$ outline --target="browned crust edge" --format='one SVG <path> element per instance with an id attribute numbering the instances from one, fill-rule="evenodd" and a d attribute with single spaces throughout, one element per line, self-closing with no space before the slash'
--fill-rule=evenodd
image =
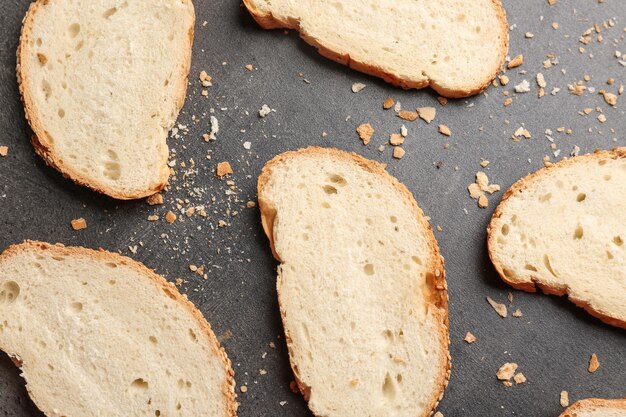
<path id="1" fill-rule="evenodd" d="M 82 247 L 67 247 L 61 244 L 51 244 L 44 242 L 27 240 L 22 243 L 13 245 L 0 254 L 0 266 L 14 255 L 26 251 L 35 251 L 48 252 L 63 256 L 81 256 L 90 258 L 94 260 L 111 262 L 131 268 L 150 280 L 170 298 L 176 301 L 193 316 L 206 335 L 208 343 L 217 357 L 222 360 L 226 381 L 222 387 L 222 392 L 226 400 L 226 411 L 223 417 L 236 417 L 236 412 L 238 405 L 236 401 L 234 374 L 231 362 L 202 313 L 184 296 L 178 290 L 175 285 L 141 263 L 127 257 L 101 249 L 95 250 Z M 13 355 L 13 360 L 16 365 L 21 366 L 21 360 Z M 37 403 L 37 399 L 33 397 L 29 390 L 29 395 L 35 404 L 41 409 Z"/>
<path id="2" fill-rule="evenodd" d="M 380 78 L 393 85 L 406 89 L 420 89 L 429 86 L 442 96 L 450 98 L 462 98 L 475 95 L 486 89 L 500 71 L 507 55 L 509 42 L 508 27 L 505 10 L 502 5 L 500 0 L 490 0 L 498 15 L 502 41 L 498 52 L 499 56 L 498 65 L 493 68 L 490 76 L 473 86 L 460 90 L 447 89 L 436 80 L 430 79 L 423 81 L 404 79 L 395 74 L 375 65 L 352 59 L 350 55 L 337 52 L 318 40 L 301 31 L 300 22 L 297 18 L 290 18 L 282 20 L 271 13 L 264 13 L 254 6 L 254 0 L 243 0 L 244 4 L 256 22 L 264 29 L 274 29 L 281 28 L 297 30 L 304 41 L 315 47 L 322 56 L 349 67 L 357 71 Z"/>
<path id="3" fill-rule="evenodd" d="M 30 37 L 36 14 L 40 9 L 48 4 L 50 0 L 35 0 L 29 7 L 25 16 L 22 21 L 22 27 L 19 45 L 16 53 L 17 57 L 16 76 L 26 118 L 31 128 L 34 133 L 31 138 L 31 142 L 36 152 L 45 162 L 49 166 L 57 170 L 65 177 L 70 179 L 79 185 L 87 187 L 95 191 L 120 200 L 127 200 L 143 198 L 157 193 L 167 185 L 169 176 L 169 170 L 166 159 L 161 169 L 159 178 L 155 178 L 153 185 L 145 189 L 127 192 L 104 185 L 91 179 L 64 162 L 56 154 L 48 133 L 45 129 L 45 123 L 38 114 L 36 105 L 32 97 L 28 86 L 29 70 L 28 58 Z M 191 64 L 192 45 L 194 36 L 195 16 L 192 0 L 182 0 L 191 4 L 191 9 L 193 13 L 188 31 L 189 44 L 186 48 L 182 73 L 181 87 L 175 99 L 178 113 L 183 106 L 186 94 L 188 76 Z"/>
<path id="4" fill-rule="evenodd" d="M 394 177 L 388 173 L 383 165 L 375 161 L 369 160 L 359 155 L 332 148 L 309 147 L 295 151 L 289 151 L 278 155 L 264 165 L 258 180 L 258 199 L 263 228 L 269 240 L 272 252 L 277 260 L 282 262 L 280 257 L 275 248 L 273 230 L 277 210 L 265 197 L 263 191 L 270 178 L 275 167 L 285 164 L 291 159 L 301 156 L 313 156 L 321 159 L 326 158 L 334 158 L 354 164 L 367 171 L 380 176 L 383 180 L 387 181 L 403 196 L 413 209 L 416 219 L 425 231 L 432 256 L 428 269 L 430 273 L 431 279 L 427 279 L 427 285 L 431 287 L 432 304 L 436 307 L 435 315 L 440 319 L 440 339 L 442 343 L 441 350 L 447 353 L 440 358 L 439 367 L 440 371 L 437 382 L 438 389 L 433 392 L 429 402 L 430 406 L 418 417 L 426 417 L 430 415 L 442 399 L 450 377 L 451 369 L 451 360 L 449 349 L 448 295 L 445 277 L 444 260 L 440 253 L 438 245 L 431 227 L 410 191 Z M 282 298 L 278 287 L 278 294 L 280 309 L 290 361 L 298 386 L 306 401 L 310 398 L 310 388 L 300 380 L 292 349 L 292 340 L 285 324 L 286 313 L 280 300 Z"/>
<path id="5" fill-rule="evenodd" d="M 528 175 L 514 183 L 504 194 L 500 203 L 495 210 L 487 229 L 487 241 L 489 257 L 502 280 L 516 289 L 531 292 L 536 292 L 538 287 L 543 293 L 560 296 L 567 295 L 569 300 L 586 311 L 593 316 L 610 325 L 626 329 L 626 322 L 610 316 L 606 313 L 594 310 L 588 301 L 570 297 L 568 285 L 556 286 L 546 285 L 537 278 L 530 281 L 526 281 L 519 277 L 507 277 L 504 272 L 504 268 L 497 260 L 495 256 L 496 246 L 496 231 L 499 227 L 499 220 L 506 208 L 508 200 L 518 194 L 522 193 L 532 187 L 537 179 L 563 167 L 589 160 L 596 160 L 626 158 L 626 147 L 619 147 L 612 150 L 596 151 L 592 154 L 583 155 L 562 160 L 550 166 L 542 168 L 535 172 Z"/>
<path id="6" fill-rule="evenodd" d="M 620 399 L 610 400 L 594 398 L 591 398 L 578 401 L 566 409 L 559 417 L 575 417 L 577 413 L 589 407 L 610 408 L 614 408 L 626 410 L 626 399 Z"/>

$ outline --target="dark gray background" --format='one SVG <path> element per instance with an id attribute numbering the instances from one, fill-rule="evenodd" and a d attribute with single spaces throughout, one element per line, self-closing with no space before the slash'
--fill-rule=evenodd
<path id="1" fill-rule="evenodd" d="M 404 91 L 326 60 L 292 33 L 261 30 L 237 1 L 195 0 L 197 22 L 189 92 L 178 122 L 189 127 L 188 134 L 168 140 L 177 160 L 177 175 L 162 207 L 149 207 L 144 201 L 118 202 L 78 187 L 48 167 L 33 152 L 15 81 L 15 54 L 22 18 L 29 4 L 26 0 L 5 0 L 0 3 L 0 145 L 9 145 L 10 156 L 0 159 L 0 250 L 25 238 L 104 248 L 132 256 L 171 280 L 180 277 L 187 281 L 181 288 L 207 317 L 232 359 L 238 386 L 248 384 L 248 393 L 239 394 L 239 416 L 311 416 L 303 400 L 288 388 L 292 377 L 283 340 L 275 292 L 275 265 L 261 228 L 257 209 L 243 209 L 246 201 L 256 199 L 256 178 L 264 163 L 279 152 L 311 145 L 338 147 L 390 164 L 387 169 L 409 187 L 426 213 L 444 230 L 436 233 L 446 264 L 450 301 L 452 376 L 439 410 L 447 416 L 558 416 L 560 390 L 568 390 L 572 399 L 626 396 L 626 332 L 600 323 L 562 298 L 516 292 L 509 312 L 520 307 L 524 317 L 501 319 L 484 300 L 487 295 L 503 303 L 511 289 L 501 282 L 487 258 L 484 228 L 502 193 L 491 196 L 489 208 L 481 211 L 466 193 L 482 158 L 492 161 L 486 171 L 490 179 L 505 189 L 525 174 L 542 166 L 542 157 L 551 152 L 543 131 L 550 128 L 563 157 L 577 144 L 583 153 L 625 144 L 624 95 L 613 109 L 597 93 L 609 76 L 617 79 L 610 92 L 626 81 L 626 69 L 613 54 L 625 50 L 626 6 L 622 0 L 563 0 L 551 8 L 545 0 L 504 1 L 510 26 L 510 55 L 524 53 L 524 66 L 509 72 L 511 83 L 470 99 L 453 101 L 441 108 L 432 90 Z M 437 120 L 430 126 L 419 120 L 408 124 L 407 155 L 400 161 L 392 159 L 390 146 L 381 154 L 376 148 L 403 124 L 391 111 L 382 111 L 381 103 L 390 94 L 407 108 L 437 106 Z M 3 354 L 0 358 L 0 415 L 15 416 L 39 415 L 25 393 L 18 371 Z M 208 218 L 195 217 L 171 224 L 146 221 L 148 214 L 164 214 L 175 206 L 176 197 L 207 208 Z M 494 378 L 500 365 L 509 361 L 518 363 L 529 382 L 509 389 Z M 577 40 L 588 27 L 611 18 L 617 22 L 614 28 L 603 30 L 604 42 L 581 45 Z M 232 162 L 237 194 L 227 195 L 228 185 L 212 175 L 217 161 Z M 567 84 L 580 80 L 587 73 L 596 92 L 579 97 L 568 94 Z M 524 79 L 531 83 L 532 93 L 513 95 L 513 105 L 504 108 L 502 94 Z M 221 127 L 216 142 L 205 143 L 200 136 L 209 130 L 209 108 L 214 108 Z M 377 131 L 371 145 L 364 147 L 354 133 L 357 125 L 368 121 Z M 197 74 L 204 69 L 215 79 L 208 98 L 202 97 Z M 538 99 L 534 75 L 541 70 L 548 83 L 546 98 Z M 601 125 L 595 113 L 584 118 L 577 113 L 584 108 L 600 106 L 608 120 Z M 532 133 L 532 139 L 513 142 L 510 135 L 522 124 Z M 593 375 L 586 372 L 589 355 L 597 352 L 602 367 Z M 84 217 L 90 225 L 78 233 L 69 228 L 71 218 Z M 188 264 L 207 265 L 208 281 L 188 271 Z M 180 162 L 194 158 L 196 171 L 184 178 Z M 436 133 L 436 123 L 446 123 L 454 133 L 450 139 Z M 553 51 L 560 64 L 543 70 L 542 62 Z M 349 90 L 353 82 L 364 82 L 368 88 L 355 95 Z M 264 103 L 277 111 L 262 119 L 257 114 Z M 462 341 L 467 330 L 479 338 L 472 346 Z M 560 127 L 573 129 L 570 135 L 555 131 Z M 229 227 L 217 228 L 218 220 L 226 220 Z M 136 255 L 129 252 L 128 246 L 139 245 Z M 555 96 L 548 94 L 554 86 L 562 90 Z M 254 64 L 256 71 L 246 71 L 244 65 Z M 247 140 L 253 144 L 249 151 L 242 146 Z M 524 32 L 532 32 L 535 38 L 527 39 Z M 418 39 L 415 48 L 429 39 Z M 554 20 L 561 28 L 552 30 Z"/>

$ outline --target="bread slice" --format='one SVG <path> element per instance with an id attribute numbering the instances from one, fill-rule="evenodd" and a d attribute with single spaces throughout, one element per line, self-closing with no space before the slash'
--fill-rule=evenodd
<path id="1" fill-rule="evenodd" d="M 292 367 L 299 387 L 314 414 L 326 417 L 378 416 L 413 417 L 428 416 L 441 398 L 449 377 L 450 367 L 447 309 L 447 294 L 443 261 L 430 226 L 408 189 L 387 173 L 381 164 L 335 149 L 309 148 L 277 156 L 264 167 L 258 183 L 259 202 L 264 230 L 269 238 L 274 255 L 279 261 L 277 285 L 279 303 Z"/>
<path id="2" fill-rule="evenodd" d="M 164 0 L 142 1 L 114 0 L 91 0 L 87 2 L 75 0 L 37 0 L 30 7 L 24 19 L 17 59 L 17 75 L 26 115 L 34 133 L 32 141 L 36 151 L 49 164 L 76 182 L 118 199 L 134 199 L 154 194 L 166 185 L 169 174 L 166 138 L 184 102 L 190 61 L 195 15 L 191 0 Z"/>
<path id="3" fill-rule="evenodd" d="M 361 1 L 345 0 L 244 0 L 244 4 L 258 23 L 265 29 L 280 28 L 297 29 L 305 41 L 317 48 L 322 55 L 356 70 L 379 77 L 392 84 L 406 88 L 421 88 L 430 86 L 444 97 L 464 97 L 476 94 L 485 89 L 499 71 L 508 51 L 508 29 L 505 12 L 499 0 L 424 0 L 420 1 L 372 0 Z"/>
<path id="4" fill-rule="evenodd" d="M 517 289 L 533 292 L 538 288 L 549 294 L 568 295 L 571 301 L 609 324 L 626 329 L 626 148 L 617 148 L 612 151 L 604 151 L 564 160 L 549 167 L 543 168 L 515 183 L 504 195 L 501 203 L 496 210 L 488 228 L 488 243 L 491 260 L 502 279 Z"/>
<path id="5" fill-rule="evenodd" d="M 236 415 L 233 373 L 230 362 L 202 314 L 170 283 L 138 262 L 110 252 L 28 241 L 8 248 L 0 257 L 0 348 L 12 357 L 21 369 L 29 394 L 37 406 L 49 417 L 72 416 L 187 416 L 232 417 Z"/>
<path id="6" fill-rule="evenodd" d="M 595 399 L 586 399 L 577 402 L 565 410 L 559 417 L 626 417 L 626 399 L 613 400 Z"/>

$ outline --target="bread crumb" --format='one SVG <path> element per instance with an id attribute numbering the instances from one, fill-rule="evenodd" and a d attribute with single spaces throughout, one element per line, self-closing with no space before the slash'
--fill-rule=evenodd
<path id="1" fill-rule="evenodd" d="M 164 203 L 164 199 L 162 195 L 160 193 L 156 193 L 146 198 L 146 202 L 150 205 L 161 205 Z"/>
<path id="2" fill-rule="evenodd" d="M 246 203 L 246 207 L 249 209 L 256 207 L 256 203 L 253 201 L 249 201 Z"/>
<path id="3" fill-rule="evenodd" d="M 593 373 L 595 373 L 599 367 L 600 365 L 599 361 L 596 354 L 594 352 L 591 356 L 589 361 L 588 372 Z"/>
<path id="4" fill-rule="evenodd" d="M 168 211 L 166 214 L 165 219 L 169 224 L 171 224 L 175 222 L 177 218 L 176 213 L 175 215 L 172 211 Z"/>
<path id="5" fill-rule="evenodd" d="M 488 160 L 483 160 L 480 162 L 480 166 L 484 168 L 488 166 L 490 163 L 490 161 Z"/>
<path id="6" fill-rule="evenodd" d="M 252 64 L 249 64 L 245 65 L 245 68 L 249 71 L 253 71 L 254 69 L 253 65 Z"/>
<path id="7" fill-rule="evenodd" d="M 568 407 L 569 405 L 569 396 L 567 391 L 561 391 L 560 396 L 560 405 L 564 408 Z"/>
<path id="8" fill-rule="evenodd" d="M 437 411 L 433 416 L 434 417 L 444 417 L 444 416 L 441 412 Z"/>
<path id="9" fill-rule="evenodd" d="M 417 112 L 407 111 L 400 111 L 397 113 L 397 117 L 407 121 L 414 121 L 418 118 L 418 114 Z"/>
<path id="10" fill-rule="evenodd" d="M 87 223 L 85 219 L 83 218 L 77 218 L 79 219 L 75 219 L 71 220 L 71 226 L 73 230 L 78 231 L 87 228 Z"/>
<path id="11" fill-rule="evenodd" d="M 200 81 L 203 82 L 207 81 L 210 82 L 212 81 L 212 77 L 208 75 L 206 71 L 205 72 L 204 70 L 200 72 L 199 77 Z"/>
<path id="12" fill-rule="evenodd" d="M 507 309 L 507 308 L 504 304 L 498 303 L 495 301 L 490 297 L 486 297 L 486 298 L 488 302 L 497 313 L 499 315 L 503 318 L 506 318 L 508 314 Z"/>
<path id="13" fill-rule="evenodd" d="M 390 137 L 389 143 L 394 146 L 401 145 L 403 144 L 405 139 L 403 135 L 401 134 L 391 134 Z"/>
<path id="14" fill-rule="evenodd" d="M 474 343 L 477 339 L 476 338 L 471 332 L 467 332 L 465 336 L 464 341 L 470 344 Z"/>
<path id="15" fill-rule="evenodd" d="M 448 103 L 448 99 L 444 97 L 440 96 L 438 96 L 437 99 L 439 103 L 443 106 L 446 106 Z"/>
<path id="16" fill-rule="evenodd" d="M 6 157 L 8 155 L 9 149 L 7 146 L 0 146 L 0 156 L 2 157 Z"/>
<path id="17" fill-rule="evenodd" d="M 524 137 L 524 138 L 528 139 L 532 138 L 532 136 L 530 132 L 526 129 L 525 128 L 520 126 L 515 132 L 513 135 L 513 139 Z"/>
<path id="18" fill-rule="evenodd" d="M 248 391 L 248 387 L 246 385 L 242 385 L 240 386 L 240 390 L 242 393 L 246 393 Z"/>
<path id="19" fill-rule="evenodd" d="M 366 85 L 362 83 L 353 83 L 351 89 L 353 93 L 357 93 L 361 91 L 365 88 L 366 88 Z"/>
<path id="20" fill-rule="evenodd" d="M 503 103 L 504 106 L 506 107 L 510 105 L 511 103 L 512 105 L 513 99 L 509 97 L 510 98 L 505 99 L 505 101 Z"/>
<path id="21" fill-rule="evenodd" d="M 478 199 L 478 206 L 481 208 L 487 208 L 488 206 L 488 201 L 487 197 L 483 194 L 484 195 L 480 195 Z"/>
<path id="22" fill-rule="evenodd" d="M 509 77 L 507 75 L 503 74 L 504 75 L 499 76 L 500 85 L 505 86 L 509 83 Z"/>
<path id="23" fill-rule="evenodd" d="M 420 118 L 428 123 L 431 123 L 434 119 L 436 115 L 436 109 L 433 107 L 422 107 L 417 109 L 418 114 Z"/>
<path id="24" fill-rule="evenodd" d="M 520 309 L 516 309 L 512 314 L 512 316 L 518 318 L 523 316 L 523 315 Z"/>
<path id="25" fill-rule="evenodd" d="M 516 384 L 518 385 L 526 382 L 527 380 L 525 376 L 520 372 L 521 373 L 517 373 L 513 378 Z"/>
<path id="26" fill-rule="evenodd" d="M 516 369 L 517 371 L 518 365 L 515 363 L 504 363 L 498 370 L 496 374 L 497 378 L 502 381 L 507 381 L 511 379 L 515 374 Z"/>
<path id="27" fill-rule="evenodd" d="M 368 145 L 375 131 L 373 127 L 368 123 L 367 123 L 359 125 L 356 130 L 360 138 L 363 142 L 364 145 Z"/>
<path id="28" fill-rule="evenodd" d="M 559 1 L 557 0 L 547 0 L 547 1 L 550 6 L 554 5 Z"/>
<path id="29" fill-rule="evenodd" d="M 451 136 L 452 133 L 449 127 L 443 124 L 440 124 L 438 127 L 438 131 L 443 135 L 447 136 Z"/>
<path id="30" fill-rule="evenodd" d="M 607 119 L 605 115 L 603 114 L 599 114 L 597 118 L 599 122 L 603 123 L 606 122 Z"/>
<path id="31" fill-rule="evenodd" d="M 609 93 L 603 90 L 600 90 L 600 94 L 602 94 L 606 103 L 612 106 L 616 106 L 617 102 L 617 97 L 615 94 Z"/>
<path id="32" fill-rule="evenodd" d="M 404 149 L 398 146 L 399 147 L 395 147 L 393 151 L 393 157 L 397 159 L 402 159 L 406 153 Z"/>
<path id="33" fill-rule="evenodd" d="M 159 216 L 157 215 L 149 215 L 147 218 L 148 221 L 157 221 L 159 218 Z"/>
<path id="34" fill-rule="evenodd" d="M 232 168 L 229 162 L 219 162 L 217 166 L 216 171 L 216 175 L 221 178 L 222 178 L 227 175 L 232 174 L 233 172 Z"/>
<path id="35" fill-rule="evenodd" d="M 537 73 L 536 78 L 537 83 L 539 87 L 544 88 L 546 87 L 547 83 L 546 83 L 544 75 L 541 73 Z"/>
<path id="36" fill-rule="evenodd" d="M 519 54 L 511 60 L 509 62 L 507 65 L 507 68 L 510 69 L 518 67 L 522 65 L 523 63 L 523 55 L 521 54 Z"/>
<path id="37" fill-rule="evenodd" d="M 525 79 L 518 83 L 520 84 L 515 85 L 514 89 L 516 93 L 528 93 L 530 90 L 530 83 Z"/>
<path id="38" fill-rule="evenodd" d="M 386 110 L 387 110 L 393 107 L 395 103 L 393 98 L 390 96 L 386 98 L 383 104 L 383 108 Z"/>

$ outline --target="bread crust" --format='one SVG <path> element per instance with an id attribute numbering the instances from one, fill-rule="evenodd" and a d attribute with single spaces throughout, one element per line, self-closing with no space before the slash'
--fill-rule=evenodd
<path id="1" fill-rule="evenodd" d="M 299 19 L 292 17 L 283 20 L 269 12 L 265 13 L 256 7 L 253 0 L 243 0 L 244 4 L 256 22 L 264 29 L 274 29 L 281 28 L 297 30 L 304 41 L 316 48 L 322 56 L 349 67 L 357 71 L 380 78 L 393 85 L 406 89 L 421 89 L 425 87 L 430 87 L 442 96 L 450 98 L 462 98 L 475 95 L 485 90 L 501 70 L 503 64 L 507 54 L 509 41 L 506 14 L 500 0 L 490 0 L 496 11 L 502 40 L 498 49 L 498 65 L 493 68 L 489 76 L 475 85 L 471 85 L 466 88 L 457 90 L 447 88 L 436 80 L 428 78 L 427 80 L 416 80 L 406 79 L 375 65 L 353 59 L 348 53 L 342 53 L 331 48 L 302 30 Z"/>
<path id="2" fill-rule="evenodd" d="M 170 171 L 167 165 L 167 155 L 166 155 L 158 177 L 152 185 L 143 190 L 129 192 L 100 184 L 95 182 L 63 161 L 55 152 L 53 143 L 45 129 L 45 123 L 40 116 L 28 85 L 29 74 L 30 68 L 28 58 L 30 50 L 29 43 L 34 22 L 38 11 L 49 3 L 49 0 L 35 0 L 29 7 L 22 21 L 22 26 L 20 40 L 16 53 L 17 57 L 16 76 L 26 118 L 34 134 L 31 137 L 31 142 L 36 152 L 45 162 L 49 166 L 57 170 L 65 177 L 70 179 L 79 185 L 87 187 L 95 191 L 120 200 L 127 200 L 143 198 L 154 194 L 160 191 L 167 185 Z M 191 65 L 191 58 L 195 21 L 195 15 L 192 0 L 181 0 L 190 5 L 193 15 L 187 32 L 189 41 L 185 49 L 185 56 L 183 63 L 182 77 L 175 101 L 178 113 L 183 106 L 186 94 L 188 73 Z"/>
<path id="3" fill-rule="evenodd" d="M 578 401 L 566 409 L 559 417 L 576 417 L 578 412 L 582 411 L 589 407 L 614 408 L 626 410 L 626 399 L 608 400 L 604 399 L 591 398 Z"/>
<path id="4" fill-rule="evenodd" d="M 0 265 L 12 256 L 21 252 L 30 250 L 47 251 L 60 256 L 82 256 L 97 260 L 111 262 L 131 268 L 151 281 L 170 298 L 176 301 L 191 314 L 202 329 L 213 352 L 222 362 L 227 382 L 222 387 L 222 392 L 227 401 L 227 410 L 223 417 L 236 417 L 236 412 L 238 405 L 236 401 L 234 374 L 231 362 L 212 330 L 210 325 L 199 310 L 184 296 L 178 290 L 175 285 L 141 263 L 127 257 L 101 249 L 95 250 L 82 247 L 68 247 L 61 244 L 51 244 L 44 242 L 27 240 L 22 243 L 10 246 L 0 254 Z M 20 359 L 13 356 L 14 363 L 20 367 L 22 363 Z M 29 395 L 35 404 L 43 411 L 43 410 L 29 391 Z"/>
<path id="5" fill-rule="evenodd" d="M 434 391 L 429 401 L 430 408 L 423 414 L 417 417 L 426 417 L 431 414 L 443 397 L 445 388 L 447 387 L 451 371 L 451 358 L 449 352 L 449 332 L 447 284 L 445 278 L 444 259 L 440 253 L 438 245 L 431 227 L 408 188 L 388 173 L 383 165 L 375 161 L 369 160 L 359 155 L 332 148 L 310 147 L 299 150 L 285 152 L 276 156 L 264 166 L 258 180 L 258 200 L 263 228 L 269 240 L 272 252 L 277 260 L 282 263 L 280 256 L 276 251 L 273 227 L 277 211 L 264 196 L 264 189 L 272 174 L 273 169 L 285 163 L 292 158 L 296 158 L 303 155 L 317 157 L 321 159 L 328 157 L 356 164 L 363 169 L 376 175 L 388 182 L 402 195 L 412 208 L 416 219 L 425 231 L 428 245 L 432 255 L 428 267 L 432 279 L 427 279 L 426 285 L 431 289 L 431 303 L 437 308 L 435 313 L 440 324 L 439 328 L 442 351 L 447 353 L 440 360 L 439 367 L 440 371 L 437 381 L 438 390 Z M 291 337 L 288 330 L 285 326 L 286 312 L 281 302 L 281 289 L 277 280 L 277 287 L 280 312 L 283 324 L 290 360 L 297 384 L 306 401 L 310 400 L 310 388 L 301 381 L 295 364 Z"/>
<path id="6" fill-rule="evenodd" d="M 584 160 L 596 160 L 621 159 L 626 158 L 626 147 L 619 147 L 612 150 L 596 151 L 592 154 L 588 154 L 562 160 L 550 166 L 542 168 L 535 172 L 530 174 L 514 183 L 504 194 L 500 203 L 495 210 L 487 229 L 487 240 L 489 257 L 502 280 L 516 289 L 535 293 L 539 288 L 543 293 L 560 296 L 567 295 L 570 301 L 582 308 L 595 317 L 610 325 L 626 329 L 626 322 L 596 310 L 585 300 L 574 298 L 569 293 L 569 287 L 565 284 L 558 286 L 548 285 L 536 279 L 528 281 L 520 277 L 508 276 L 504 273 L 504 268 L 498 261 L 496 257 L 496 235 L 495 231 L 499 229 L 499 220 L 506 208 L 508 199 L 533 187 L 536 180 L 556 170 Z"/>

